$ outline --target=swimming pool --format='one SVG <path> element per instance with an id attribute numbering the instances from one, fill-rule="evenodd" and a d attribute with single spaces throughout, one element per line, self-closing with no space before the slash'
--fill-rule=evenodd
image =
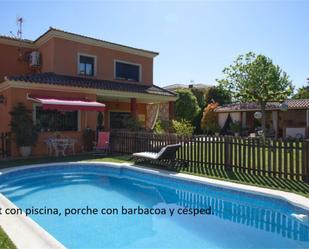
<path id="1" fill-rule="evenodd" d="M 22 169 L 0 175 L 0 192 L 16 205 L 24 210 L 34 211 L 39 208 L 42 214 L 29 213 L 29 216 L 65 246 L 69 248 L 245 248 L 309 248 L 309 223 L 294 218 L 291 214 L 302 214 L 309 215 L 308 211 L 294 206 L 282 200 L 217 187 L 161 175 L 156 175 L 130 168 L 98 164 L 70 164 L 68 165 L 57 165 Z M 195 215 L 189 211 L 205 211 Z M 98 214 L 86 213 L 88 207 L 89 213 L 98 210 Z M 174 210 L 172 217 L 168 210 Z M 66 216 L 66 210 L 72 212 Z M 57 210 L 62 214 L 51 212 Z M 146 214 L 151 211 L 158 213 Z M 166 209 L 166 214 L 162 213 Z"/>

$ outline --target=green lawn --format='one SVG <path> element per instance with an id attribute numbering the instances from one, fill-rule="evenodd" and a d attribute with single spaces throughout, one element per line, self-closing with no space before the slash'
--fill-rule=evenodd
<path id="1" fill-rule="evenodd" d="M 179 170 L 181 172 L 201 176 L 229 181 L 239 183 L 257 186 L 274 189 L 291 192 L 299 194 L 309 198 L 309 183 L 299 180 L 287 179 L 283 179 L 275 177 L 262 176 L 258 175 L 236 172 L 229 172 L 224 170 L 220 170 L 212 168 L 204 168 L 194 172 L 188 170 L 184 168 Z"/>
<path id="2" fill-rule="evenodd" d="M 16 248 L 14 244 L 12 242 L 0 227 L 0 248 L 3 249 L 14 249 Z"/>
<path id="3" fill-rule="evenodd" d="M 287 179 L 297 180 L 301 177 L 299 176 L 304 170 L 305 165 L 303 165 L 302 158 L 302 151 L 300 145 L 296 146 L 296 143 L 290 143 L 290 149 L 284 149 L 282 143 L 274 144 L 269 145 L 274 147 L 263 146 L 259 147 L 244 146 L 241 144 L 235 144 L 231 145 L 231 164 L 234 165 L 238 172 L 247 173 L 251 173 L 252 170 L 260 173 L 260 175 L 279 176 L 284 177 Z M 191 168 L 199 167 L 202 162 L 207 165 L 214 165 L 223 166 L 225 163 L 225 148 L 223 143 L 215 142 L 217 143 L 189 143 L 181 148 L 178 152 L 178 158 L 188 161 Z M 192 170 L 192 172 L 197 173 Z"/>

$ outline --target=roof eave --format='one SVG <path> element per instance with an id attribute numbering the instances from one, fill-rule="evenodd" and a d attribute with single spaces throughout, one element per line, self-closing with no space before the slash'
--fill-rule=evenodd
<path id="1" fill-rule="evenodd" d="M 81 91 L 85 93 L 92 93 L 98 95 L 103 95 L 110 94 L 110 96 L 120 97 L 122 96 L 129 97 L 133 95 L 138 98 L 145 98 L 143 99 L 149 98 L 150 95 L 152 99 L 159 101 L 159 100 L 168 102 L 169 101 L 174 101 L 178 98 L 175 96 L 170 96 L 161 94 L 149 93 L 143 93 L 131 91 L 111 90 L 102 89 L 96 88 L 92 88 L 72 86 L 57 85 L 57 87 L 54 85 L 46 83 L 34 82 L 29 82 L 9 79 L 7 76 L 4 81 L 0 84 L 0 90 L 3 90 L 3 87 L 7 88 L 12 87 L 17 88 L 38 89 L 42 89 L 46 90 L 47 89 L 57 91 L 62 91 L 67 89 L 69 91 L 77 92 Z"/>
<path id="2" fill-rule="evenodd" d="M 20 40 L 8 37 L 2 36 L 0 36 L 0 44 L 3 44 L 15 46 L 21 46 L 25 48 L 28 48 L 35 49 L 35 45 L 34 43 L 30 41 Z"/>

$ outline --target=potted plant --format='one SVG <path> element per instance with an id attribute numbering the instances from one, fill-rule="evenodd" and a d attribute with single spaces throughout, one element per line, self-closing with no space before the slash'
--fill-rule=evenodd
<path id="1" fill-rule="evenodd" d="M 97 118 L 97 133 L 101 131 L 103 131 L 104 127 L 103 126 L 103 121 L 104 117 L 102 112 L 99 112 Z"/>
<path id="2" fill-rule="evenodd" d="M 17 147 L 20 149 L 20 152 L 23 157 L 27 157 L 31 154 L 32 148 L 36 143 L 38 137 L 38 133 L 36 128 L 32 120 L 31 113 L 22 103 L 18 103 L 13 109 L 10 113 L 11 117 L 11 129 L 15 139 Z"/>
<path id="3" fill-rule="evenodd" d="M 235 137 L 238 137 L 241 130 L 241 127 L 240 122 L 233 122 L 230 124 L 230 128 L 233 133 L 234 133 Z"/>

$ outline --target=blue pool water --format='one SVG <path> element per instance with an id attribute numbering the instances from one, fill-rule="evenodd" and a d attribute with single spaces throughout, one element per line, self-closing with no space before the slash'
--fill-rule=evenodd
<path id="1" fill-rule="evenodd" d="M 0 175 L 0 192 L 15 204 L 24 210 L 31 207 L 56 208 L 61 212 L 61 216 L 55 215 L 30 215 L 30 217 L 68 248 L 309 248 L 309 224 L 295 219 L 291 214 L 304 214 L 309 215 L 308 211 L 293 206 L 283 201 L 216 187 L 146 173 L 126 168 L 119 169 L 111 166 L 77 164 L 66 166 L 54 166 L 26 169 Z M 99 209 L 110 208 L 121 211 L 121 207 L 130 208 L 157 208 L 157 210 L 168 210 L 173 208 L 176 212 L 185 208 L 212 208 L 212 214 L 195 216 L 179 214 L 169 215 L 124 215 L 120 213 L 112 215 L 84 215 L 64 216 L 64 208 L 82 208 L 86 206 Z"/>

